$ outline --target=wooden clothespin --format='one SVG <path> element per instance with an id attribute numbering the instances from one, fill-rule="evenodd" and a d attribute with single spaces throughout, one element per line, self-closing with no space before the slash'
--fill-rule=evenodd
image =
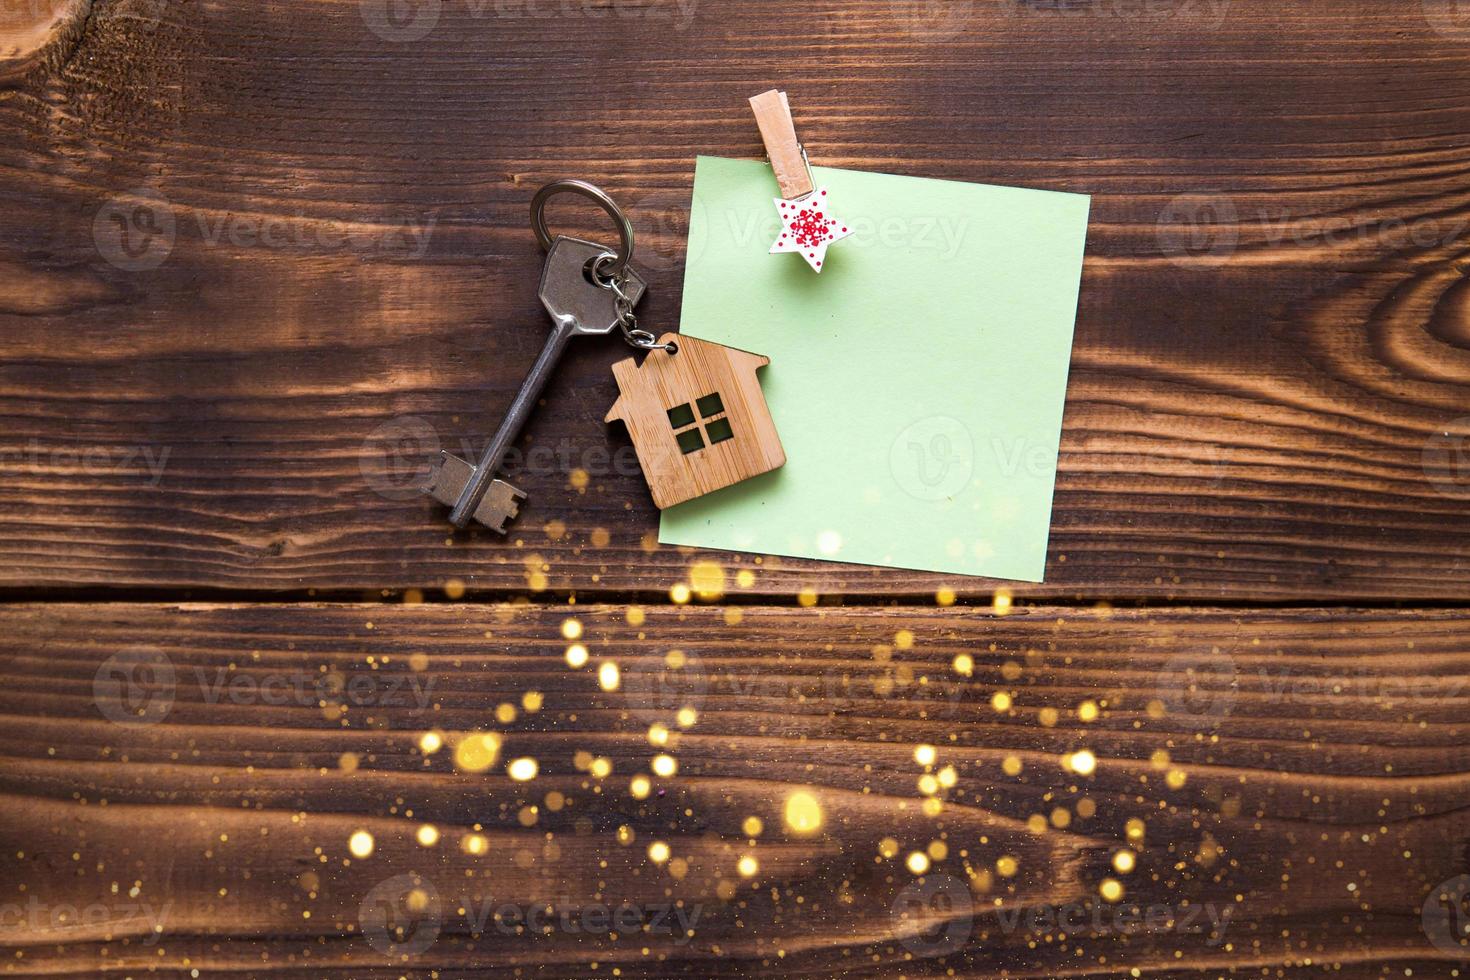
<path id="1" fill-rule="evenodd" d="M 750 99 L 768 156 L 784 199 L 791 200 L 804 197 L 816 190 L 805 149 L 797 136 L 787 94 L 778 90 L 770 90 Z"/>
<path id="2" fill-rule="evenodd" d="M 804 146 L 798 138 L 786 92 L 771 90 L 749 99 L 782 196 L 774 199 L 782 222 L 782 231 L 769 253 L 796 252 L 818 273 L 823 270 L 828 245 L 853 234 L 847 225 L 831 215 L 827 207 L 827 190 L 816 186 Z"/>

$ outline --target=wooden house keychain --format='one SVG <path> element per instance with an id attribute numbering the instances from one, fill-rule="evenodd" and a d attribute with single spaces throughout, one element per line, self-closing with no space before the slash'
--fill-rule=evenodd
<path id="1" fill-rule="evenodd" d="M 527 494 L 496 476 L 572 338 L 620 331 L 628 344 L 647 353 L 641 367 L 631 357 L 612 366 L 621 394 L 606 418 L 624 420 L 658 508 L 664 508 L 780 467 L 786 460 L 755 374 L 769 359 L 704 340 L 667 333 L 658 338 L 640 327 L 633 310 L 646 291 L 646 283 L 630 265 L 634 244 L 633 226 L 624 213 L 602 190 L 582 180 L 557 180 L 537 191 L 531 206 L 532 228 L 547 256 L 538 293 L 555 326 L 478 466 L 443 451 L 423 491 L 451 509 L 450 521 L 461 528 L 473 520 L 502 534 Z M 616 251 L 579 239 L 550 235 L 545 220 L 546 203 L 561 192 L 579 195 L 596 202 L 617 224 L 621 239 Z"/>
<path id="2" fill-rule="evenodd" d="M 794 252 L 800 255 L 815 272 L 820 273 L 826 261 L 827 247 L 849 236 L 853 233 L 845 223 L 831 214 L 827 189 L 816 186 L 804 146 L 797 137 L 789 102 L 785 91 L 771 90 L 749 99 L 782 195 L 774 200 L 783 226 L 770 250 L 771 254 Z"/>

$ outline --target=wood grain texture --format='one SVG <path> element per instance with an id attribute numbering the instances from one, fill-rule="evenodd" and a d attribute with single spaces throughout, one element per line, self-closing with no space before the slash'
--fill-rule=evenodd
<path id="1" fill-rule="evenodd" d="M 811 150 L 827 165 L 1092 193 L 1093 209 L 1061 455 L 1048 583 L 1017 594 L 1070 600 L 1135 597 L 1203 601 L 1463 600 L 1470 543 L 1470 346 L 1462 272 L 1470 204 L 1463 186 L 1470 119 L 1470 33 L 1452 5 L 1350 0 L 1325 11 L 1265 1 L 766 3 L 422 0 L 419 4 L 101 0 L 66 8 L 65 36 L 0 87 L 0 584 L 14 595 L 60 588 L 338 592 L 434 586 L 454 577 L 493 596 L 540 584 L 557 593 L 661 592 L 683 577 L 688 554 L 644 546 L 657 518 L 624 437 L 597 421 L 613 396 L 613 347 L 587 343 L 569 357 L 528 433 L 512 480 L 531 494 L 513 540 L 449 538 L 438 508 L 409 489 L 438 448 L 477 450 L 498 422 L 547 330 L 534 296 L 540 257 L 526 225 L 527 202 L 542 181 L 567 174 L 597 180 L 632 211 L 652 292 L 642 319 L 657 331 L 677 324 L 694 154 L 761 155 L 745 99 L 778 80 L 800 104 Z M 764 599 L 798 591 L 912 598 L 946 586 L 983 594 L 991 583 L 771 558 L 751 591 Z M 555 214 L 558 230 L 606 237 L 594 215 Z M 1027 466 L 1025 450 L 978 433 L 975 447 Z M 913 228 L 916 246 L 944 248 L 944 228 Z"/>
<path id="2" fill-rule="evenodd" d="M 933 610 L 649 608 L 635 627 L 625 606 L 13 605 L 0 612 L 0 874 L 7 976 L 89 975 L 95 964 L 157 976 L 359 977 L 438 976 L 987 976 L 1320 976 L 1451 976 L 1456 957 L 1430 943 L 1420 910 L 1436 885 L 1469 871 L 1470 621 L 1444 612 L 1027 609 L 1004 618 Z M 441 899 L 438 938 L 403 960 L 360 909 L 388 892 L 430 888 Z M 501 732 L 503 758 L 536 757 L 535 781 L 455 771 L 450 748 L 426 755 L 417 745 L 425 730 Z M 573 933 L 559 916 L 605 905 L 649 910 L 674 901 L 699 918 L 692 935 Z M 473 911 L 490 902 L 557 909 L 546 936 L 472 928 Z M 826 823 L 814 837 L 785 832 L 782 802 L 799 790 L 819 799 Z M 937 747 L 930 774 L 955 767 L 940 813 L 925 814 L 916 744 Z M 678 772 L 635 800 L 628 783 L 662 750 L 678 759 Z M 576 616 L 593 661 L 575 671 L 562 658 L 566 617 Z M 905 856 L 938 840 L 949 850 L 921 879 L 904 867 Z M 542 708 L 500 724 L 495 708 L 540 691 Z M 1062 757 L 1086 747 L 1099 761 L 1090 776 L 1067 770 Z M 601 691 L 595 670 L 606 659 L 622 666 L 621 688 Z M 685 875 L 645 857 L 654 840 L 667 842 Z M 1133 905 L 1167 909 L 1152 925 L 1113 917 Z M 374 835 L 376 851 L 361 861 L 346 850 L 357 829 Z M 1109 870 L 1113 853 L 1132 844 L 1138 867 L 1126 875 Z M 1096 899 L 1107 876 L 1127 888 L 1117 906 Z M 1045 917 L 1048 909 L 1084 917 L 1063 935 Z M 406 938 L 422 937 L 426 915 L 399 913 Z M 579 751 L 610 761 L 607 778 L 589 776 Z M 433 848 L 414 841 L 423 822 L 443 834 Z M 480 832 L 486 853 L 464 854 L 459 841 Z M 649 745 L 652 724 L 673 729 L 666 747 Z M 681 706 L 699 711 L 692 728 L 673 723 Z M 749 881 L 736 872 L 742 855 L 760 862 Z M 765 821 L 758 838 L 741 829 L 749 815 Z M 969 677 L 952 668 L 958 654 L 974 658 Z M 1010 879 L 994 871 L 1005 856 L 1019 863 Z M 1129 841 L 1129 820 L 1144 820 L 1143 839 Z"/>

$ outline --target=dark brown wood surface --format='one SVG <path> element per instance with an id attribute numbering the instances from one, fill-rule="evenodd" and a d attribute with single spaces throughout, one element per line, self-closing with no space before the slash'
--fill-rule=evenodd
<path id="1" fill-rule="evenodd" d="M 1449 0 L 875 0 L 786 5 L 748 0 L 0 0 L 0 958 L 5 976 L 316 977 L 1451 977 L 1470 969 L 1446 895 L 1470 868 L 1470 314 L 1463 274 L 1470 249 L 1470 12 Z M 759 156 L 746 98 L 775 84 L 788 90 L 813 159 L 835 166 L 1089 193 L 1092 205 L 1046 583 L 1038 586 L 657 546 L 657 518 L 624 434 L 603 425 L 621 345 L 591 341 L 573 349 L 519 446 L 516 482 L 531 495 L 509 538 L 455 533 L 413 486 L 439 448 L 473 454 L 499 421 L 548 329 L 534 294 L 541 257 L 525 221 L 534 189 L 558 175 L 595 180 L 631 211 L 651 292 L 639 313 L 652 330 L 677 328 L 694 155 Z M 451 746 L 424 756 L 422 734 L 501 731 L 504 755 L 538 759 L 534 782 L 455 770 Z M 678 772 L 638 800 L 628 781 L 651 766 L 653 724 L 669 725 Z M 498 905 L 554 910 L 548 935 L 514 934 L 485 918 Z M 956 771 L 939 812 L 926 812 L 916 745 Z M 819 798 L 826 822 L 810 837 L 784 826 L 783 803 L 800 790 Z M 633 908 L 648 931 L 589 931 L 588 912 Z M 678 607 L 669 591 L 714 573 L 721 596 Z M 592 666 L 566 666 L 566 618 L 583 623 Z M 594 212 L 558 206 L 557 227 L 606 238 Z M 915 875 L 905 858 L 937 841 L 932 868 Z M 622 666 L 618 690 L 597 686 L 603 660 Z M 1085 747 L 1097 770 L 1080 776 L 1063 759 Z M 408 947 L 375 923 L 391 905 Z M 374 836 L 369 858 L 348 853 L 355 831 Z M 545 704 L 498 722 L 530 690 Z M 1109 868 L 1122 847 L 1138 852 L 1132 872 Z M 609 760 L 599 780 L 579 752 Z"/>
<path id="2" fill-rule="evenodd" d="M 529 467 L 515 559 L 493 541 L 446 543 L 440 513 L 423 498 L 383 499 L 363 470 L 405 482 L 436 446 L 483 445 L 541 344 L 547 325 L 533 294 L 540 258 L 525 219 L 534 188 L 561 174 L 596 179 L 633 212 L 652 289 L 643 319 L 659 329 L 676 325 L 694 154 L 757 156 L 761 146 L 744 98 L 779 78 L 793 95 L 812 154 L 831 165 L 1091 193 L 1093 208 L 1064 433 L 1048 582 L 1036 596 L 1248 601 L 1462 599 L 1470 532 L 1470 465 L 1465 462 L 1470 370 L 1458 263 L 1466 246 L 1465 134 L 1470 131 L 1470 37 L 1413 3 L 1357 0 L 1324 10 L 1257 0 L 816 3 L 427 0 L 397 8 L 439 18 L 421 40 L 390 42 L 372 32 L 387 0 L 253 3 L 99 0 L 74 4 L 63 29 L 0 94 L 0 307 L 6 350 L 0 369 L 0 575 L 9 590 L 80 588 L 341 591 L 433 585 L 454 576 L 492 594 L 525 588 L 524 554 L 540 555 L 552 591 L 625 592 L 680 573 L 681 554 L 641 547 L 657 517 L 636 470 L 603 461 L 628 442 L 598 421 L 616 394 L 607 366 L 622 353 L 595 341 L 573 352 L 525 438 L 554 458 Z M 772 559 L 755 589 L 764 598 L 814 583 L 827 592 L 915 596 L 945 584 L 937 577 Z M 158 267 L 130 272 L 126 244 Z"/>
<path id="3" fill-rule="evenodd" d="M 10 904 L 35 894 L 51 905 L 93 910 L 98 922 L 62 930 L 43 918 L 11 933 L 13 975 L 83 974 L 91 963 L 156 975 L 365 977 L 420 976 L 658 976 L 1077 976 L 1318 975 L 1323 963 L 1342 963 L 1344 975 L 1447 976 L 1453 960 L 1426 940 L 1419 909 L 1430 889 L 1465 869 L 1467 753 L 1470 748 L 1470 622 L 1447 611 L 1350 612 L 1104 611 L 1035 607 L 1004 617 L 930 609 L 749 610 L 731 627 L 725 607 L 652 608 L 632 627 L 625 606 L 14 605 L 1 615 L 0 862 Z M 547 902 L 557 909 L 683 902 L 700 916 L 692 937 L 515 936 L 471 925 L 482 895 L 500 905 Z M 362 906 L 380 883 L 420 873 L 442 897 L 436 942 L 397 965 L 365 936 Z M 448 749 L 427 756 L 416 747 L 423 731 L 504 733 L 503 755 L 539 760 L 535 782 L 455 772 Z M 932 744 L 958 777 L 937 817 L 920 812 L 918 744 Z M 655 753 L 646 730 L 669 722 L 679 771 L 640 802 L 627 789 Z M 1126 885 L 1124 905 L 1169 910 L 1151 928 L 1092 918 L 1099 883 L 1111 874 Z M 803 789 L 820 799 L 827 825 L 815 839 L 783 832 L 782 801 Z M 594 664 L 575 671 L 564 663 L 561 625 L 570 613 L 582 624 Z M 1116 876 L 1108 866 L 1134 818 L 1146 824 L 1134 872 Z M 939 839 L 950 851 L 921 880 L 902 866 L 906 855 Z M 531 689 L 544 694 L 542 710 L 496 725 L 492 712 Z M 968 905 L 927 901 L 987 870 L 993 879 Z M 1081 910 L 1082 926 L 1063 938 L 1030 910 Z M 656 839 L 689 864 L 683 879 L 643 858 Z M 127 671 L 128 651 L 168 663 L 172 678 Z M 1093 775 L 1069 773 L 1061 757 L 1086 747 L 1100 759 Z M 578 751 L 608 758 L 614 769 L 600 781 L 575 767 Z M 375 836 L 374 855 L 353 860 L 346 842 L 360 828 Z M 618 662 L 624 685 L 601 691 L 595 665 Z M 478 830 L 490 840 L 485 856 L 464 855 L 457 842 Z M 132 676 L 139 689 L 113 697 L 97 680 Z M 757 878 L 740 880 L 736 861 L 750 853 L 761 863 Z M 414 841 L 426 821 L 443 835 L 435 848 Z M 687 731 L 671 723 L 683 705 L 700 713 Z M 928 913 L 922 921 L 902 917 L 915 893 Z M 992 871 L 1008 855 L 1020 866 L 1009 880 Z M 750 815 L 766 825 L 752 842 L 741 829 Z M 952 659 L 970 653 L 972 676 L 955 674 Z M 669 648 L 685 651 L 683 668 L 664 666 Z M 1082 701 L 1100 706 L 1095 721 L 1078 719 Z M 879 858 L 884 837 L 898 844 L 896 859 Z M 996 691 L 1012 695 L 1009 711 L 991 706 Z M 740 883 L 733 897 L 720 898 L 719 881 Z"/>

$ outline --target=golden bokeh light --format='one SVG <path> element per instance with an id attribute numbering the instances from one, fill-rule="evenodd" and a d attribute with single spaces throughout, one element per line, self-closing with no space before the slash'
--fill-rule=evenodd
<path id="1" fill-rule="evenodd" d="M 715 561 L 696 561 L 689 568 L 689 582 L 694 593 L 701 601 L 715 601 L 723 596 L 726 588 L 726 574 L 722 566 Z"/>
<path id="2" fill-rule="evenodd" d="M 793 793 L 786 799 L 783 814 L 786 827 L 794 834 L 801 836 L 813 834 L 821 829 L 823 822 L 823 812 L 819 801 L 811 792 L 800 790 Z"/>
<path id="3" fill-rule="evenodd" d="M 1097 759 L 1093 752 L 1086 749 L 1082 749 L 1063 757 L 1063 764 L 1065 768 L 1079 775 L 1092 775 L 1097 767 Z"/>
<path id="4" fill-rule="evenodd" d="M 498 760 L 501 747 L 501 737 L 495 732 L 473 732 L 462 737 L 455 746 L 454 755 L 456 768 L 463 772 L 476 773 L 488 771 Z"/>

